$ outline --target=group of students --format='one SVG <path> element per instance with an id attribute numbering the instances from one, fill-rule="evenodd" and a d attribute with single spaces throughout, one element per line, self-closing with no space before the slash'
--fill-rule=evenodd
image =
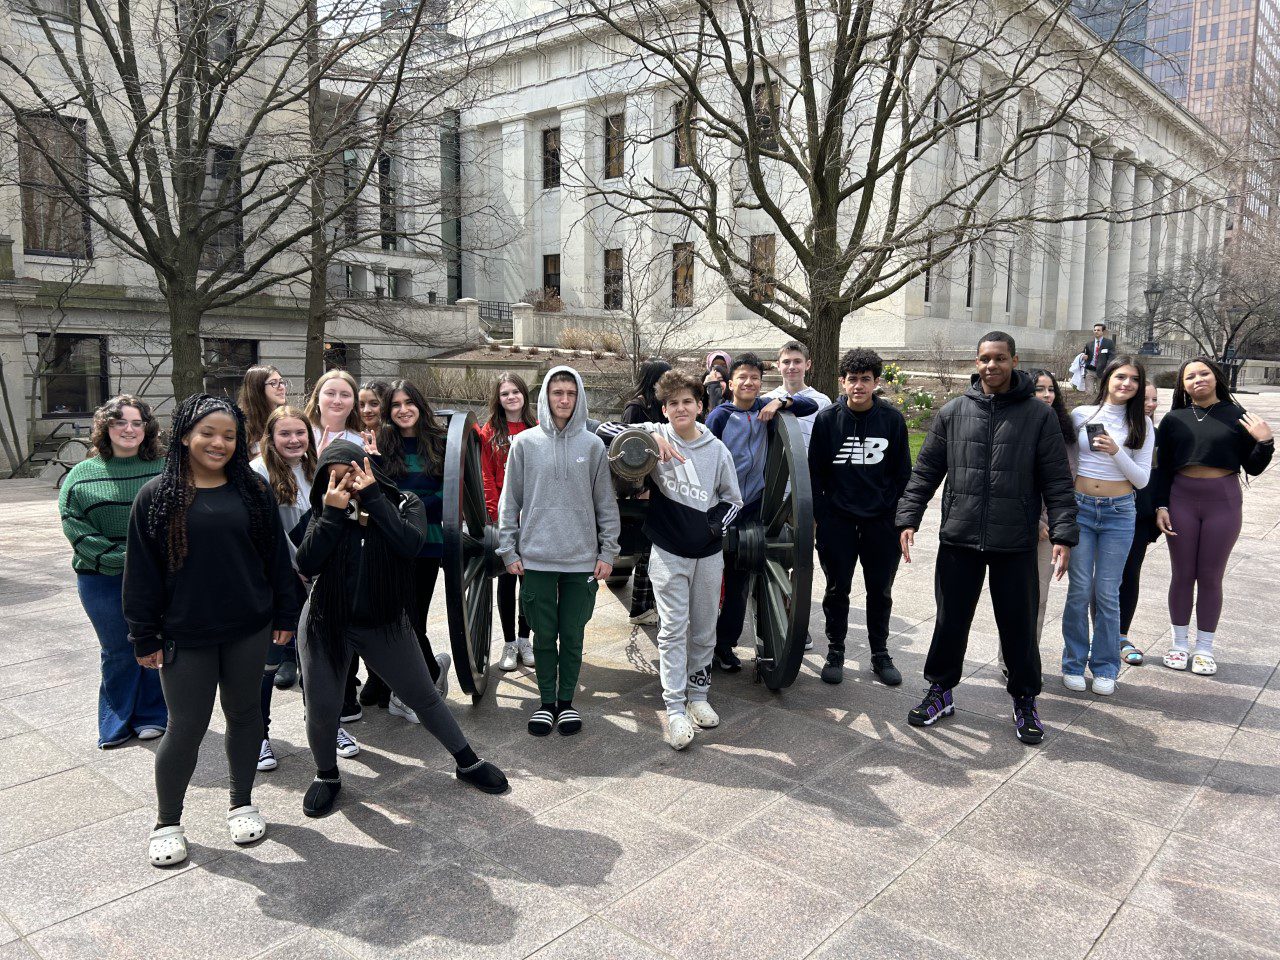
<path id="1" fill-rule="evenodd" d="M 762 396 L 765 363 L 753 354 L 712 353 L 705 376 L 650 361 L 619 424 L 590 420 L 582 377 L 567 365 L 547 372 L 533 412 L 528 386 L 514 373 L 498 378 L 479 436 L 487 512 L 498 528 L 501 670 L 533 666 L 540 696 L 526 724 L 534 736 L 578 734 L 584 719 L 574 706 L 587 623 L 619 551 L 620 515 L 605 444 L 627 427 L 651 433 L 660 455 L 649 477 L 631 618 L 656 623 L 668 742 L 679 751 L 720 720 L 709 699 L 712 671 L 736 672 L 750 579 L 724 564 L 722 543 L 728 529 L 760 515 L 769 436 L 783 411 L 797 416 L 808 448 L 827 645 L 822 681 L 843 680 L 852 577 L 862 563 L 871 671 L 885 685 L 903 682 L 888 650 L 893 586 L 900 560 L 910 561 L 926 505 L 943 486 L 940 539 L 935 566 L 936 621 L 924 674 L 930 687 L 907 721 L 926 728 L 952 713 L 970 629 L 987 571 L 1016 736 L 1039 743 L 1040 642 L 1049 583 L 1069 573 L 1061 670 L 1067 689 L 1113 694 L 1121 662 L 1137 665 L 1143 654 L 1126 640 L 1147 547 L 1166 534 L 1174 570 L 1168 601 L 1174 637 L 1165 665 L 1211 675 L 1223 573 L 1241 523 L 1240 471 L 1256 476 L 1269 464 L 1274 444 L 1267 424 L 1236 405 L 1216 364 L 1203 357 L 1181 366 L 1171 411 L 1154 428 L 1155 392 L 1135 359 L 1116 356 L 1099 375 L 1095 402 L 1068 413 L 1053 373 L 1020 371 L 1013 337 L 993 331 L 978 344 L 972 386 L 937 413 L 914 466 L 901 409 L 876 394 L 884 364 L 873 350 L 849 350 L 841 359 L 836 403 L 806 384 L 809 352 L 793 341 L 778 353 L 783 386 Z M 360 751 L 343 726 L 374 705 L 423 725 L 455 757 L 457 778 L 491 794 L 509 789 L 502 771 L 476 755 L 444 701 L 449 657 L 435 654 L 425 627 L 441 560 L 445 426 L 410 381 L 357 383 L 343 370 L 328 371 L 315 385 L 303 410 L 287 404 L 288 383 L 273 366 L 250 370 L 238 402 L 207 395 L 190 396 L 175 410 L 167 453 L 150 406 L 137 396 L 117 396 L 94 414 L 95 456 L 72 469 L 59 503 L 83 605 L 101 642 L 100 747 L 163 736 L 155 761 L 159 815 L 148 844 L 151 863 L 169 867 L 187 858 L 182 805 L 217 693 L 223 707 L 231 788 L 228 828 L 235 843 L 255 843 L 267 827 L 250 794 L 256 773 L 276 766 L 269 739 L 270 695 L 295 646 L 316 773 L 302 803 L 309 817 L 331 812 L 342 788 L 337 759 Z M 363 658 L 368 675 L 358 696 L 357 658 Z M 1188 632 L 1194 594 L 1197 622 L 1194 649 Z"/>

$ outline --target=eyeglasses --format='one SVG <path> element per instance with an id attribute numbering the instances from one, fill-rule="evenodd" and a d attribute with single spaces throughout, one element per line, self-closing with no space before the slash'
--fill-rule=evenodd
<path id="1" fill-rule="evenodd" d="M 287 389 L 290 385 L 290 382 L 286 379 L 278 378 L 274 378 L 265 382 L 265 386 L 272 389 L 283 387 Z"/>
<path id="2" fill-rule="evenodd" d="M 123 430 L 126 426 L 136 430 L 141 430 L 145 427 L 145 422 L 141 420 L 130 420 L 116 419 L 109 422 L 109 429 Z"/>

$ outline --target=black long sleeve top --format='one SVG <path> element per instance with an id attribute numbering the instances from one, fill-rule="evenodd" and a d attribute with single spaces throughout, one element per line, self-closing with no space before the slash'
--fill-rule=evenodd
<path id="1" fill-rule="evenodd" d="M 160 480 L 159 476 L 143 486 L 133 506 L 128 529 L 123 588 L 123 609 L 136 657 L 146 656 L 171 643 L 179 648 L 209 646 L 245 637 L 264 628 L 295 631 L 301 606 L 297 582 L 278 512 L 273 506 L 267 513 L 271 527 L 269 555 L 262 556 L 250 534 L 250 515 L 235 486 L 231 482 L 215 488 L 197 488 L 187 515 L 187 555 L 178 571 L 168 573 L 165 543 L 146 532 L 147 514 Z"/>
<path id="2" fill-rule="evenodd" d="M 816 414 L 808 454 L 813 501 L 819 518 L 827 511 L 849 518 L 868 519 L 894 515 L 900 498 L 910 478 L 912 466 L 908 433 L 903 415 L 888 403 L 876 397 L 870 410 L 855 413 L 842 398 Z"/>
<path id="3" fill-rule="evenodd" d="M 1155 454 L 1157 467 L 1154 498 L 1156 508 L 1168 507 L 1173 478 L 1183 468 L 1196 465 L 1219 468 L 1256 476 L 1262 473 L 1270 463 L 1274 453 L 1274 442 L 1260 443 L 1239 423 L 1246 411 L 1237 404 L 1223 401 L 1205 410 L 1193 406 L 1169 411 L 1161 420 L 1157 429 Z"/>

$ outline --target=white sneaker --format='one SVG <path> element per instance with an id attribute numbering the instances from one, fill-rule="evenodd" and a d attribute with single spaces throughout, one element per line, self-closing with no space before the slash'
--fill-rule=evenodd
<path id="1" fill-rule="evenodd" d="M 693 723 L 704 729 L 716 728 L 720 722 L 719 716 L 707 701 L 689 701 L 686 706 L 687 712 Z"/>
<path id="2" fill-rule="evenodd" d="M 137 732 L 137 736 L 139 740 L 146 741 L 157 739 L 164 735 L 167 728 L 150 726 L 141 728 Z"/>
<path id="3" fill-rule="evenodd" d="M 1116 680 L 1113 678 L 1101 677 L 1094 677 L 1092 681 L 1092 692 L 1097 695 L 1102 696 L 1110 696 L 1114 694 L 1116 687 Z"/>
<path id="4" fill-rule="evenodd" d="M 275 756 L 269 739 L 263 739 L 260 748 L 260 753 L 257 764 L 257 771 L 270 771 L 275 770 L 278 766 L 278 762 Z"/>
<path id="5" fill-rule="evenodd" d="M 344 758 L 352 758 L 358 755 L 361 749 L 358 743 L 346 732 L 344 728 L 340 727 L 337 733 L 336 740 L 336 751 L 338 756 Z"/>
<path id="6" fill-rule="evenodd" d="M 807 633 L 805 639 L 804 644 L 804 648 L 806 651 L 810 651 L 814 649 L 814 644 L 810 634 Z"/>
<path id="7" fill-rule="evenodd" d="M 1086 681 L 1084 675 L 1067 674 L 1063 674 L 1062 678 L 1063 684 L 1068 690 L 1079 692 L 1085 691 L 1087 687 Z"/>
<path id="8" fill-rule="evenodd" d="M 652 608 L 630 617 L 629 622 L 634 625 L 653 625 L 659 623 L 659 616 L 656 608 Z"/>
<path id="9" fill-rule="evenodd" d="M 435 683 L 436 688 L 442 698 L 447 698 L 449 685 L 448 672 L 451 666 L 452 660 L 449 654 L 442 653 L 436 655 L 436 661 L 439 668 L 439 675 Z"/>
<path id="10" fill-rule="evenodd" d="M 409 708 L 392 692 L 389 700 L 388 711 L 391 715 L 401 717 L 414 724 L 418 723 L 419 719 L 415 712 Z"/>
<path id="11" fill-rule="evenodd" d="M 502 655 L 498 665 L 500 670 L 508 672 L 513 671 L 517 668 L 518 662 L 518 654 L 519 648 L 516 642 L 504 643 Z"/>
<path id="12" fill-rule="evenodd" d="M 685 749 L 693 740 L 695 735 L 695 729 L 688 717 L 682 714 L 669 716 L 668 743 L 677 751 Z"/>
<path id="13" fill-rule="evenodd" d="M 533 667 L 535 664 L 535 658 L 531 638 L 527 637 L 518 637 L 517 644 L 521 663 L 527 667 Z"/>

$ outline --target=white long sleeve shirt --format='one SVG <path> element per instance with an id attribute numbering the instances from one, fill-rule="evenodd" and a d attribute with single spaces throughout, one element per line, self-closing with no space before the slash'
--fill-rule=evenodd
<path id="1" fill-rule="evenodd" d="M 1145 439 L 1141 449 L 1131 450 L 1124 445 L 1129 432 L 1124 406 L 1105 403 L 1100 406 L 1081 406 L 1072 411 L 1072 421 L 1077 431 L 1078 466 L 1076 475 L 1104 481 L 1128 481 L 1136 490 L 1145 487 L 1150 480 L 1155 438 L 1154 427 L 1148 417 Z M 1120 449 L 1115 455 L 1092 449 L 1085 426 L 1090 423 L 1101 423 Z"/>

